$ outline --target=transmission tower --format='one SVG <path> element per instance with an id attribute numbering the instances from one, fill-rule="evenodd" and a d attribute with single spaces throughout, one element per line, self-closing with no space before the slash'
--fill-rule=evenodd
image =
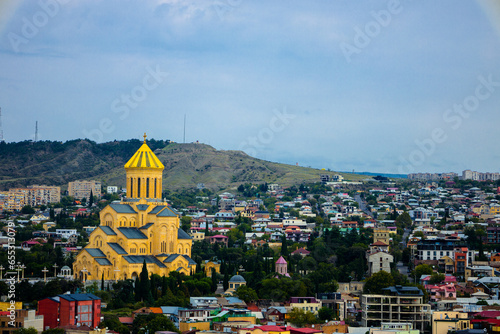
<path id="1" fill-rule="evenodd" d="M 34 142 L 37 142 L 38 140 L 38 121 L 36 121 L 35 130 Z"/>

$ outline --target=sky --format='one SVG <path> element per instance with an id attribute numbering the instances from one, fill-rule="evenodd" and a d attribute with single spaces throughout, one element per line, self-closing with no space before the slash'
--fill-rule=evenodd
<path id="1" fill-rule="evenodd" d="M 208 144 L 219 150 L 242 150 L 254 157 L 276 162 L 341 171 L 388 173 L 458 172 L 469 169 L 485 172 L 499 172 L 500 74 L 500 2 L 493 0 L 420 0 L 324 1 L 222 0 L 148 0 L 134 1 L 112 0 L 45 0 L 31 1 L 1 0 L 0 7 L 0 102 L 3 137 L 8 143 L 35 139 L 35 125 L 38 121 L 38 140 L 64 141 L 86 137 L 97 142 L 143 138 L 145 132 L 149 138 Z"/>

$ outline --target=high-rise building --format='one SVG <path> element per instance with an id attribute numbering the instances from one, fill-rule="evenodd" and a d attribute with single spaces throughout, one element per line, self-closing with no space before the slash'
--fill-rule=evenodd
<path id="1" fill-rule="evenodd" d="M 99 181 L 89 180 L 91 181 L 79 181 L 69 182 L 68 187 L 68 195 L 78 200 L 85 198 L 87 201 L 90 199 L 90 195 L 97 196 L 99 199 L 101 195 L 101 182 Z"/>
<path id="2" fill-rule="evenodd" d="M 196 271 L 196 262 L 191 259 L 192 238 L 180 228 L 180 215 L 166 202 L 162 201 L 162 175 L 164 166 L 148 146 L 145 142 L 125 165 L 127 190 L 127 196 L 119 203 L 110 204 L 100 212 L 100 226 L 93 231 L 89 238 L 89 243 L 77 256 L 73 266 L 73 271 L 76 278 L 83 280 L 101 280 L 134 279 L 139 275 L 145 261 L 149 273 L 168 276 L 171 271 L 175 271 L 189 275 Z"/>

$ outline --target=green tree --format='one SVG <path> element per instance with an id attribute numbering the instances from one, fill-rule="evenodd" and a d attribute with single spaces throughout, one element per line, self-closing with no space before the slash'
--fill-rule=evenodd
<path id="1" fill-rule="evenodd" d="M 235 294 L 246 303 L 247 303 L 258 300 L 258 296 L 255 290 L 245 285 L 241 285 L 243 286 L 240 286 L 236 289 Z"/>
<path id="2" fill-rule="evenodd" d="M 322 321 L 323 322 L 331 320 L 333 320 L 335 316 L 334 311 L 333 309 L 327 307 L 323 307 L 318 310 L 318 319 Z"/>
<path id="3" fill-rule="evenodd" d="M 38 332 L 34 327 L 31 327 L 27 328 L 20 328 L 14 331 L 13 333 L 16 334 L 38 334 Z"/>
<path id="4" fill-rule="evenodd" d="M 298 327 L 302 327 L 306 324 L 312 324 L 317 323 L 317 319 L 316 317 L 312 312 L 308 311 L 307 312 L 302 309 L 298 308 L 293 308 L 288 314 L 288 321 Z"/>
<path id="5" fill-rule="evenodd" d="M 418 281 L 422 275 L 432 275 L 433 273 L 433 269 L 430 265 L 426 264 L 419 264 L 421 265 L 417 265 L 413 271 L 411 273 L 412 277 Z"/>
<path id="6" fill-rule="evenodd" d="M 384 271 L 379 271 L 367 279 L 364 286 L 364 293 L 373 294 L 383 294 L 383 289 L 394 285 L 394 279 L 391 274 Z"/>
<path id="7" fill-rule="evenodd" d="M 62 328 L 52 328 L 43 331 L 42 334 L 65 334 L 65 330 Z M 122 333 L 120 334 L 124 334 L 126 333 Z"/>
<path id="8" fill-rule="evenodd" d="M 23 214 L 34 214 L 35 212 L 34 207 L 33 209 L 30 205 L 26 205 L 22 207 L 21 212 Z"/>
<path id="9" fill-rule="evenodd" d="M 429 284 L 438 284 L 444 281 L 445 279 L 445 274 L 439 273 L 433 273 L 430 278 L 429 280 Z"/>

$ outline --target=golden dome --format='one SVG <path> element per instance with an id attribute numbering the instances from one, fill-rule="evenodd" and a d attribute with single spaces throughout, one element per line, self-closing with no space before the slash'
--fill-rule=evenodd
<path id="1" fill-rule="evenodd" d="M 151 150 L 146 143 L 146 134 L 144 134 L 144 142 L 143 144 L 124 166 L 126 168 L 138 168 L 159 169 L 164 169 L 164 166 L 161 162 Z"/>

